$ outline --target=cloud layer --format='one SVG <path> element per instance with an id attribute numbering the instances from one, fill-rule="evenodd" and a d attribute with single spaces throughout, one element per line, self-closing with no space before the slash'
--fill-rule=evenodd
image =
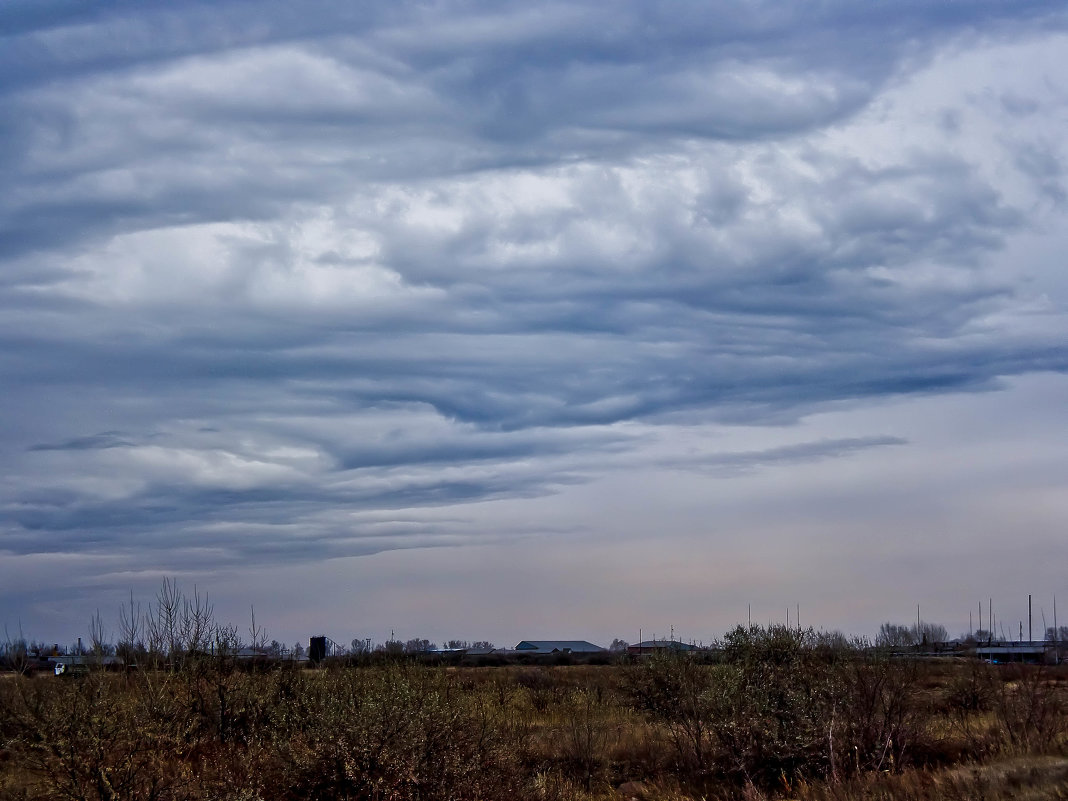
<path id="1" fill-rule="evenodd" d="M 14 556 L 123 556 L 132 573 L 278 564 L 508 538 L 477 524 L 476 505 L 541 499 L 547 511 L 563 492 L 622 470 L 687 471 L 716 478 L 906 446 L 910 438 L 887 428 L 800 440 L 797 422 L 817 413 L 900 398 L 995 390 L 1014 377 L 1068 370 L 1067 284 L 1056 252 L 1065 217 L 1068 84 L 1059 65 L 1068 40 L 1062 4 L 915 2 L 794 9 L 784 4 L 632 3 L 613 4 L 379 3 L 341 11 L 334 4 L 230 3 L 7 3 L 0 18 L 0 385 L 0 549 Z M 690 432 L 771 428 L 780 439 L 697 453 L 677 448 Z M 511 518 L 511 532 L 591 531 L 548 512 L 545 520 Z"/>

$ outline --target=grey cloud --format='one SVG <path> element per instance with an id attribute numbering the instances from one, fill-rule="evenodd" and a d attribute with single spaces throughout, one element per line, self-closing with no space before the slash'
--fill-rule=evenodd
<path id="1" fill-rule="evenodd" d="M 375 553 L 417 537 L 425 545 L 463 533 L 458 525 L 443 527 L 431 521 L 406 526 L 396 520 L 374 522 L 361 519 L 363 514 L 440 507 L 499 498 L 534 498 L 586 479 L 580 475 L 557 471 L 550 476 L 518 473 L 504 469 L 467 478 L 384 476 L 383 481 L 352 487 L 337 487 L 324 480 L 325 487 L 273 485 L 254 489 L 217 489 L 155 484 L 136 494 L 111 501 L 60 490 L 29 493 L 0 511 L 0 522 L 7 524 L 3 539 L 4 550 L 14 554 L 81 552 L 87 553 L 139 552 L 137 562 L 154 559 L 157 554 L 199 549 L 214 552 L 219 561 L 273 562 L 278 558 L 318 559 Z"/>
<path id="2" fill-rule="evenodd" d="M 887 154 L 839 145 L 852 121 L 878 108 L 878 102 L 946 47 L 967 48 L 976 30 L 1008 42 L 1065 24 L 1059 4 L 832 3 L 801 11 L 779 4 L 633 3 L 604 8 L 594 4 L 366 4 L 360 9 L 265 3 L 8 6 L 0 14 L 0 179 L 12 190 L 0 198 L 0 375 L 6 391 L 0 483 L 0 548 L 13 552 L 138 552 L 146 563 L 186 558 L 200 547 L 252 562 L 325 557 L 457 540 L 463 524 L 426 521 L 393 531 L 344 517 L 543 496 L 594 478 L 663 422 L 786 425 L 829 405 L 901 395 L 990 390 L 1007 376 L 1068 369 L 1068 348 L 1056 326 L 1006 332 L 990 320 L 1015 313 L 1022 301 L 1018 275 L 991 274 L 989 259 L 1031 224 L 1029 202 L 1005 190 L 980 158 L 957 147 L 970 129 L 933 120 L 926 145 Z M 889 434 L 711 456 L 688 466 L 720 473 L 841 456 L 904 442 Z M 1033 145 L 999 140 L 996 156 L 1038 193 L 1064 198 L 1060 155 L 1037 134 Z M 1004 93 L 977 113 L 1044 116 L 1023 97 Z"/>
<path id="3" fill-rule="evenodd" d="M 907 445 L 908 441 L 900 437 L 890 436 L 879 436 L 823 440 L 754 451 L 716 453 L 665 462 L 665 466 L 720 475 L 731 475 L 771 466 L 792 465 L 828 459 L 845 457 L 861 451 L 889 446 Z"/>
<path id="4" fill-rule="evenodd" d="M 119 432 L 102 432 L 98 434 L 75 438 L 56 443 L 42 443 L 31 446 L 29 450 L 34 451 L 65 450 L 89 450 L 128 447 L 133 446 L 130 441 L 122 437 Z"/>
<path id="5" fill-rule="evenodd" d="M 553 4 L 537 12 L 518 8 L 375 6 L 357 16 L 325 4 L 298 16 L 281 3 L 256 6 L 256 25 L 249 25 L 248 4 L 122 7 L 68 21 L 69 8 L 57 11 L 57 25 L 14 37 L 6 57 L 12 97 L 4 122 L 7 178 L 35 188 L 28 199 L 0 206 L 0 239 L 9 255 L 137 228 L 212 220 L 267 219 L 294 202 L 338 197 L 355 180 L 397 180 L 506 166 L 618 157 L 647 152 L 663 137 L 737 140 L 792 135 L 859 110 L 893 73 L 907 43 L 935 45 L 948 33 L 1005 16 L 1000 4 L 978 4 L 951 14 L 924 3 L 858 17 L 847 4 L 828 6 L 816 17 L 782 8 L 711 8 L 702 3 L 666 9 L 636 2 L 616 8 L 612 25 L 605 27 L 600 8 Z M 1054 3 L 1016 5 L 1014 15 L 1048 15 Z M 203 73 L 196 87 L 182 77 L 193 69 Z M 116 168 L 133 180 L 115 181 Z"/>
<path id="6" fill-rule="evenodd" d="M 1033 143 L 1018 145 L 1015 161 L 1017 167 L 1038 184 L 1044 194 L 1054 203 L 1063 204 L 1068 198 L 1068 184 L 1065 179 L 1066 173 L 1063 157 L 1056 147 L 1046 143 Z"/>

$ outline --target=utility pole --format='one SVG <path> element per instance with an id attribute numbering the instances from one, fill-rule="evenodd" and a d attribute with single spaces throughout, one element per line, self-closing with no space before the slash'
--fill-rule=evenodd
<path id="1" fill-rule="evenodd" d="M 1032 641 L 1033 637 L 1032 626 L 1032 597 L 1029 593 L 1028 600 L 1028 642 Z"/>

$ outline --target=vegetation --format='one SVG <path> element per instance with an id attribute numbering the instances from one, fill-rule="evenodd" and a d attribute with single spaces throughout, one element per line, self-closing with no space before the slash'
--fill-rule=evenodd
<path id="1" fill-rule="evenodd" d="M 34 644 L 9 637 L 3 655 L 10 670 L 0 681 L 0 799 L 142 800 L 251 799 L 537 799 L 541 801 L 611 799 L 870 799 L 1068 798 L 1068 670 L 1062 666 L 990 665 L 975 659 L 901 659 L 897 642 L 878 648 L 837 635 L 781 627 L 738 627 L 726 635 L 717 651 L 628 657 L 620 648 L 596 664 L 485 664 L 474 668 L 456 660 L 433 663 L 418 655 L 425 641 L 394 642 L 378 649 L 358 640 L 347 655 L 310 668 L 253 622 L 248 632 L 261 658 L 246 659 L 237 630 L 215 624 L 208 601 L 167 584 L 143 612 L 132 602 L 123 612 L 118 646 L 109 645 L 98 614 L 94 617 L 85 653 L 101 657 L 85 675 L 58 677 L 32 672 Z"/>
<path id="2" fill-rule="evenodd" d="M 95 671 L 72 679 L 14 674 L 0 682 L 0 799 L 382 799 L 811 798 L 993 798 L 1010 786 L 1022 797 L 1065 798 L 1068 675 L 1061 668 L 987 665 L 970 659 L 929 662 L 887 659 L 856 647 L 827 647 L 813 632 L 756 627 L 729 633 L 719 663 L 671 653 L 605 666 L 450 668 L 423 665 L 405 657 L 312 670 L 283 661 L 267 665 L 216 657 L 188 658 L 178 670 Z"/>

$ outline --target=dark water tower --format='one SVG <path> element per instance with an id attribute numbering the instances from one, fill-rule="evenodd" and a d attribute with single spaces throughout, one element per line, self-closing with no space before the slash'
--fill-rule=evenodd
<path id="1" fill-rule="evenodd" d="M 308 655 L 310 661 L 316 664 L 321 663 L 327 654 L 327 637 L 321 635 L 311 637 Z"/>

